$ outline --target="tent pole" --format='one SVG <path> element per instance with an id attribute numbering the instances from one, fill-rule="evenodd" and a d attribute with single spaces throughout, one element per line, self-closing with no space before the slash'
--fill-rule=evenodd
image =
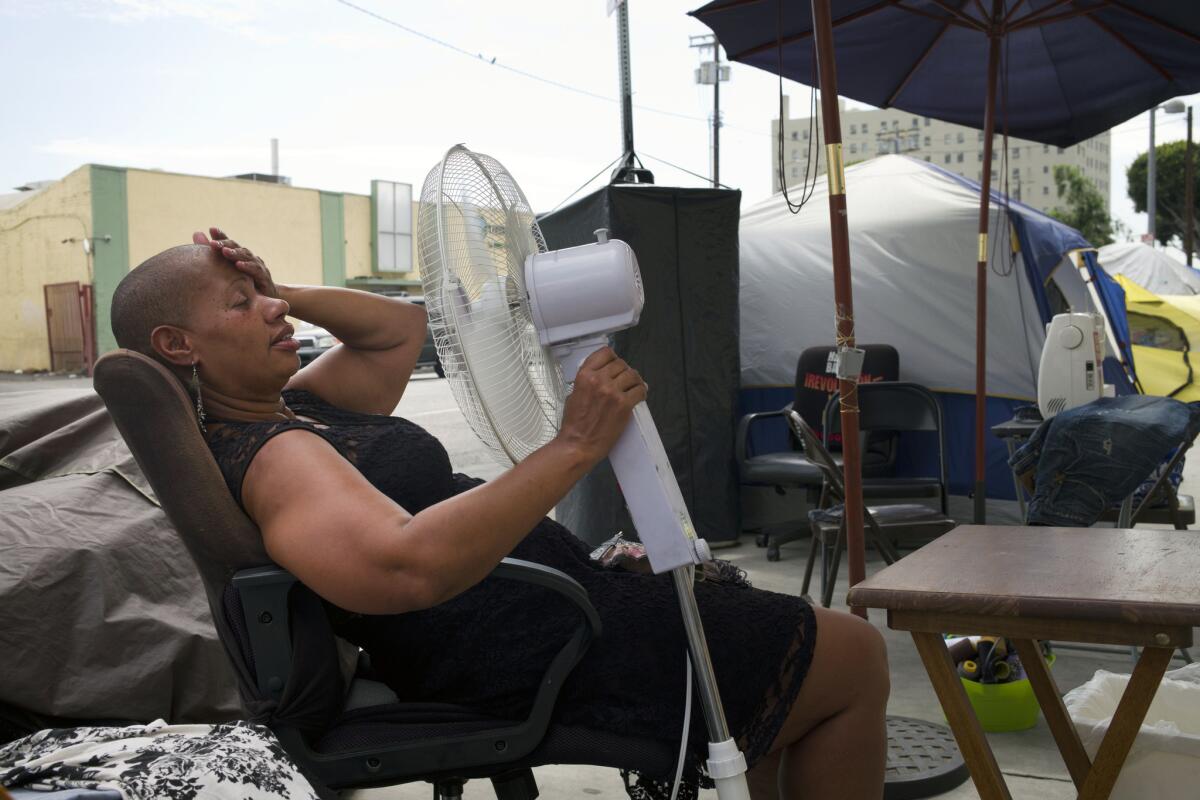
<path id="1" fill-rule="evenodd" d="M 840 122 L 830 0 L 811 0 L 812 17 L 827 160 L 828 199 L 831 228 L 836 324 L 836 341 L 839 347 L 853 348 L 855 343 L 848 223 Z M 859 375 L 839 379 L 841 425 L 843 434 L 843 458 L 846 495 L 844 513 L 847 529 L 849 584 L 853 586 L 865 578 L 865 557 L 858 400 L 857 388 Z M 865 608 L 851 608 L 852 612 L 866 619 Z"/>
<path id="2" fill-rule="evenodd" d="M 975 451 L 974 522 L 980 525 L 986 523 L 986 464 L 985 441 L 986 414 L 987 304 L 988 250 L 989 211 L 998 71 L 1004 9 L 1002 0 L 993 0 L 993 10 L 988 33 L 988 79 L 984 125 L 984 145 L 979 214 L 976 300 L 977 311 L 976 354 Z"/>

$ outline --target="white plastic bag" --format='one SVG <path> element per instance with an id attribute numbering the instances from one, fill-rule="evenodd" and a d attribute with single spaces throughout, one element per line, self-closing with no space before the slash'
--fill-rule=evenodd
<path id="1" fill-rule="evenodd" d="M 1111 796 L 1112 800 L 1142 800 L 1149 797 L 1158 800 L 1195 800 L 1200 797 L 1200 662 L 1166 673 L 1142 724 Z M 1077 729 L 1089 757 L 1094 758 L 1131 676 L 1098 670 L 1088 682 L 1068 692 L 1064 698 L 1064 703 Z"/>

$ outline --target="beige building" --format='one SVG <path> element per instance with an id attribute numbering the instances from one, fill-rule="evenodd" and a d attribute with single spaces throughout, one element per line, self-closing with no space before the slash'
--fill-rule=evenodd
<path id="1" fill-rule="evenodd" d="M 318 191 L 272 181 L 218 178 L 86 164 L 58 181 L 31 184 L 14 194 L 0 195 L 0 371 L 77 370 L 115 346 L 108 320 L 113 290 L 127 271 L 162 249 L 190 242 L 192 232 L 216 225 L 263 257 L 278 282 L 420 292 L 412 239 L 417 204 L 411 202 L 411 185 L 373 180 L 371 195 Z"/>
<path id="2" fill-rule="evenodd" d="M 843 101 L 841 116 L 844 161 L 847 166 L 882 154 L 897 153 L 921 159 L 977 182 L 982 180 L 983 154 L 983 133 L 978 130 L 893 109 L 881 110 L 845 110 Z M 1110 134 L 1106 132 L 1072 147 L 1062 148 L 1010 137 L 1007 168 L 1009 196 L 1046 212 L 1064 202 L 1058 198 L 1053 169 L 1059 164 L 1076 166 L 1097 188 L 1108 205 L 1110 194 L 1111 160 Z M 817 175 L 825 172 L 825 155 L 820 145 L 819 116 L 811 130 L 809 118 L 790 118 L 786 96 L 784 102 L 784 177 L 789 187 L 801 185 L 812 153 Z M 778 133 L 780 120 L 773 120 L 771 142 L 773 191 L 780 191 Z M 1001 171 L 1002 137 L 996 136 L 993 146 L 992 188 L 1004 192 Z"/>

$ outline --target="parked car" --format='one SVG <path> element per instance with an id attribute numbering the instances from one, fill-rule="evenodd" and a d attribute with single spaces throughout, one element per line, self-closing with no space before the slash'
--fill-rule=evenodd
<path id="1" fill-rule="evenodd" d="M 418 368 L 423 367 L 432 367 L 439 378 L 444 378 L 445 374 L 438 356 L 431 331 L 427 330 L 426 334 L 426 338 L 424 343 L 416 365 Z M 410 297 L 409 302 L 424 306 L 425 302 L 423 297 Z"/>
<path id="2" fill-rule="evenodd" d="M 299 356 L 301 366 L 305 366 L 321 354 L 338 343 L 337 339 L 325 329 L 303 321 L 296 328 L 295 338 L 300 342 Z M 416 364 L 416 368 L 432 368 L 439 378 L 444 378 L 445 374 L 436 350 L 431 332 L 427 330 L 426 337 Z M 424 305 L 424 297 L 408 297 L 408 301 L 418 305 Z"/>
<path id="3" fill-rule="evenodd" d="M 296 326 L 295 337 L 300 345 L 298 352 L 301 367 L 310 363 L 322 353 L 331 348 L 338 343 L 337 339 L 325 329 L 307 322 L 302 322 Z"/>

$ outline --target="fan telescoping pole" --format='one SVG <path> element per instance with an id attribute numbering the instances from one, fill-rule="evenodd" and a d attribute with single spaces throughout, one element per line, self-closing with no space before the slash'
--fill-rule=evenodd
<path id="1" fill-rule="evenodd" d="M 836 317 L 836 341 L 840 358 L 855 347 L 854 320 L 848 228 L 848 220 L 832 26 L 829 0 L 812 0 L 812 19 L 827 156 L 828 199 L 830 216 Z M 844 520 L 846 527 L 850 586 L 865 579 L 865 556 L 858 399 L 857 390 L 859 371 L 838 369 L 845 491 Z M 865 609 L 855 608 L 854 612 L 865 618 Z"/>
<path id="2" fill-rule="evenodd" d="M 980 196 L 976 298 L 976 385 L 974 442 L 975 452 L 974 523 L 983 525 L 986 520 L 986 467 L 985 450 L 986 398 L 988 244 L 990 188 L 993 159 L 993 142 L 995 122 L 996 90 L 1004 9 L 1002 0 L 993 0 L 992 18 L 989 33 L 987 88 L 984 123 L 984 146 Z"/>

